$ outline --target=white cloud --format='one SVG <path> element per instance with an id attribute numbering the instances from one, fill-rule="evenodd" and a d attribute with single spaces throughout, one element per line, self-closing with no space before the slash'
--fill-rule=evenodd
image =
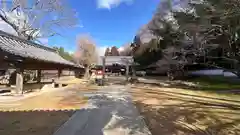
<path id="1" fill-rule="evenodd" d="M 107 48 L 107 46 L 102 46 L 97 48 L 97 52 L 98 56 L 104 56 L 105 52 L 105 51 Z"/>
<path id="2" fill-rule="evenodd" d="M 81 28 L 85 27 L 81 24 L 77 24 L 77 25 L 74 26 L 80 28 Z"/>
<path id="3" fill-rule="evenodd" d="M 67 50 L 68 53 L 73 54 L 76 52 L 72 50 Z"/>
<path id="4" fill-rule="evenodd" d="M 116 7 L 122 3 L 125 3 L 130 4 L 134 1 L 132 0 L 97 0 L 97 4 L 98 8 L 104 8 L 111 9 L 112 7 Z"/>
<path id="5" fill-rule="evenodd" d="M 102 62 L 101 56 L 104 56 L 105 52 L 105 50 L 106 50 L 108 46 L 100 46 L 102 47 L 97 47 L 96 52 L 98 56 L 97 60 L 97 64 L 101 64 Z"/>
<path id="6" fill-rule="evenodd" d="M 123 52 L 125 48 L 123 47 L 122 47 L 118 48 L 119 53 L 120 52 Z"/>

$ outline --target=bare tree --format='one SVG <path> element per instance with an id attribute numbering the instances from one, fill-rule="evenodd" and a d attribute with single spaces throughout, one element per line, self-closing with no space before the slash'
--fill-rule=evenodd
<path id="1" fill-rule="evenodd" d="M 70 7 L 67 2 L 68 1 L 62 0 L 0 0 L 0 21 L 3 21 L 13 28 L 19 36 L 28 40 L 35 40 L 38 38 L 53 36 L 60 33 L 58 31 L 60 28 L 76 26 L 77 22 L 76 16 L 76 12 L 70 8 Z"/>
<path id="2" fill-rule="evenodd" d="M 81 35 L 77 37 L 77 50 L 76 54 L 79 54 L 79 58 L 78 58 L 80 63 L 84 65 L 86 69 L 85 76 L 87 78 L 89 78 L 90 75 L 89 74 L 90 66 L 98 61 L 97 60 L 96 46 L 93 40 L 90 36 L 86 35 Z"/>
<path id="3" fill-rule="evenodd" d="M 127 56 L 131 55 L 131 43 L 127 43 L 122 46 L 122 51 L 119 52 L 119 55 L 122 56 Z"/>
<path id="4" fill-rule="evenodd" d="M 110 50 L 109 48 L 106 48 L 104 56 L 109 56 Z"/>
<path id="5" fill-rule="evenodd" d="M 114 56 L 119 56 L 119 52 L 117 47 L 115 46 L 114 45 L 111 49 L 111 55 Z"/>

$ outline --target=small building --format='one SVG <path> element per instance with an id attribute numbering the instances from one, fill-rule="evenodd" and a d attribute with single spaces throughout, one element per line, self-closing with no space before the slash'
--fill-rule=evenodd
<path id="1" fill-rule="evenodd" d="M 133 63 L 133 61 L 134 61 L 132 56 L 105 56 L 101 57 L 102 59 L 102 61 L 98 64 L 101 65 L 106 68 L 105 69 L 109 70 L 113 73 L 118 73 L 125 74 L 125 72 L 128 76 L 130 69 L 130 68 Z M 107 72 L 109 71 L 104 71 Z M 123 70 L 125 71 L 122 71 Z"/>
<path id="2" fill-rule="evenodd" d="M 105 65 L 114 65 L 112 64 L 126 65 L 126 60 L 130 60 L 133 61 L 133 57 L 131 56 L 102 56 L 102 57 L 98 62 L 98 65 L 103 65 L 103 63 L 102 58 L 106 58 L 105 59 Z"/>
<path id="3" fill-rule="evenodd" d="M 17 74 L 16 77 L 16 91 L 14 91 L 18 94 L 22 93 L 23 89 L 23 74 L 24 70 L 36 70 L 38 71 L 38 75 L 37 80 L 40 81 L 41 79 L 41 70 L 58 70 L 58 74 L 60 75 L 61 71 L 64 70 L 70 70 L 82 72 L 84 71 L 84 67 L 80 65 L 77 65 L 64 59 L 59 55 L 55 49 L 38 44 L 31 41 L 25 40 L 2 31 L 0 31 L 0 68 L 4 68 L 9 67 L 16 69 Z"/>

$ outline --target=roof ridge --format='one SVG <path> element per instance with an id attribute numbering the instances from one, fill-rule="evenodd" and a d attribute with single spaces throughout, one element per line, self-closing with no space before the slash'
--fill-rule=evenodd
<path id="1" fill-rule="evenodd" d="M 0 36 L 3 36 L 14 39 L 15 40 L 19 40 L 23 42 L 27 43 L 32 46 L 40 48 L 45 50 L 50 51 L 57 53 L 57 50 L 53 48 L 49 47 L 36 43 L 32 41 L 27 40 L 20 37 L 18 37 L 12 34 L 10 34 L 1 30 L 0 31 Z"/>

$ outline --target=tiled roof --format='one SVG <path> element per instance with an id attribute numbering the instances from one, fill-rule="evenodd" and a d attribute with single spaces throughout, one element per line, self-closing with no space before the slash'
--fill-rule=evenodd
<path id="1" fill-rule="evenodd" d="M 105 64 L 108 65 L 116 64 L 125 65 L 126 63 L 125 62 L 126 60 L 124 59 L 132 60 L 133 59 L 132 56 L 106 56 L 105 59 L 106 57 Z M 98 63 L 98 65 L 102 65 L 102 57 Z"/>
<path id="2" fill-rule="evenodd" d="M 69 66 L 78 67 L 78 66 L 73 63 L 68 61 L 64 59 L 59 55 L 55 49 L 38 44 L 31 41 L 28 41 L 12 35 L 6 33 L 2 31 L 0 31 L 0 50 L 2 50 L 11 54 L 25 58 L 28 58 L 44 62 L 52 63 L 57 64 L 61 64 Z M 84 67 L 82 66 L 81 66 L 82 68 Z"/>

